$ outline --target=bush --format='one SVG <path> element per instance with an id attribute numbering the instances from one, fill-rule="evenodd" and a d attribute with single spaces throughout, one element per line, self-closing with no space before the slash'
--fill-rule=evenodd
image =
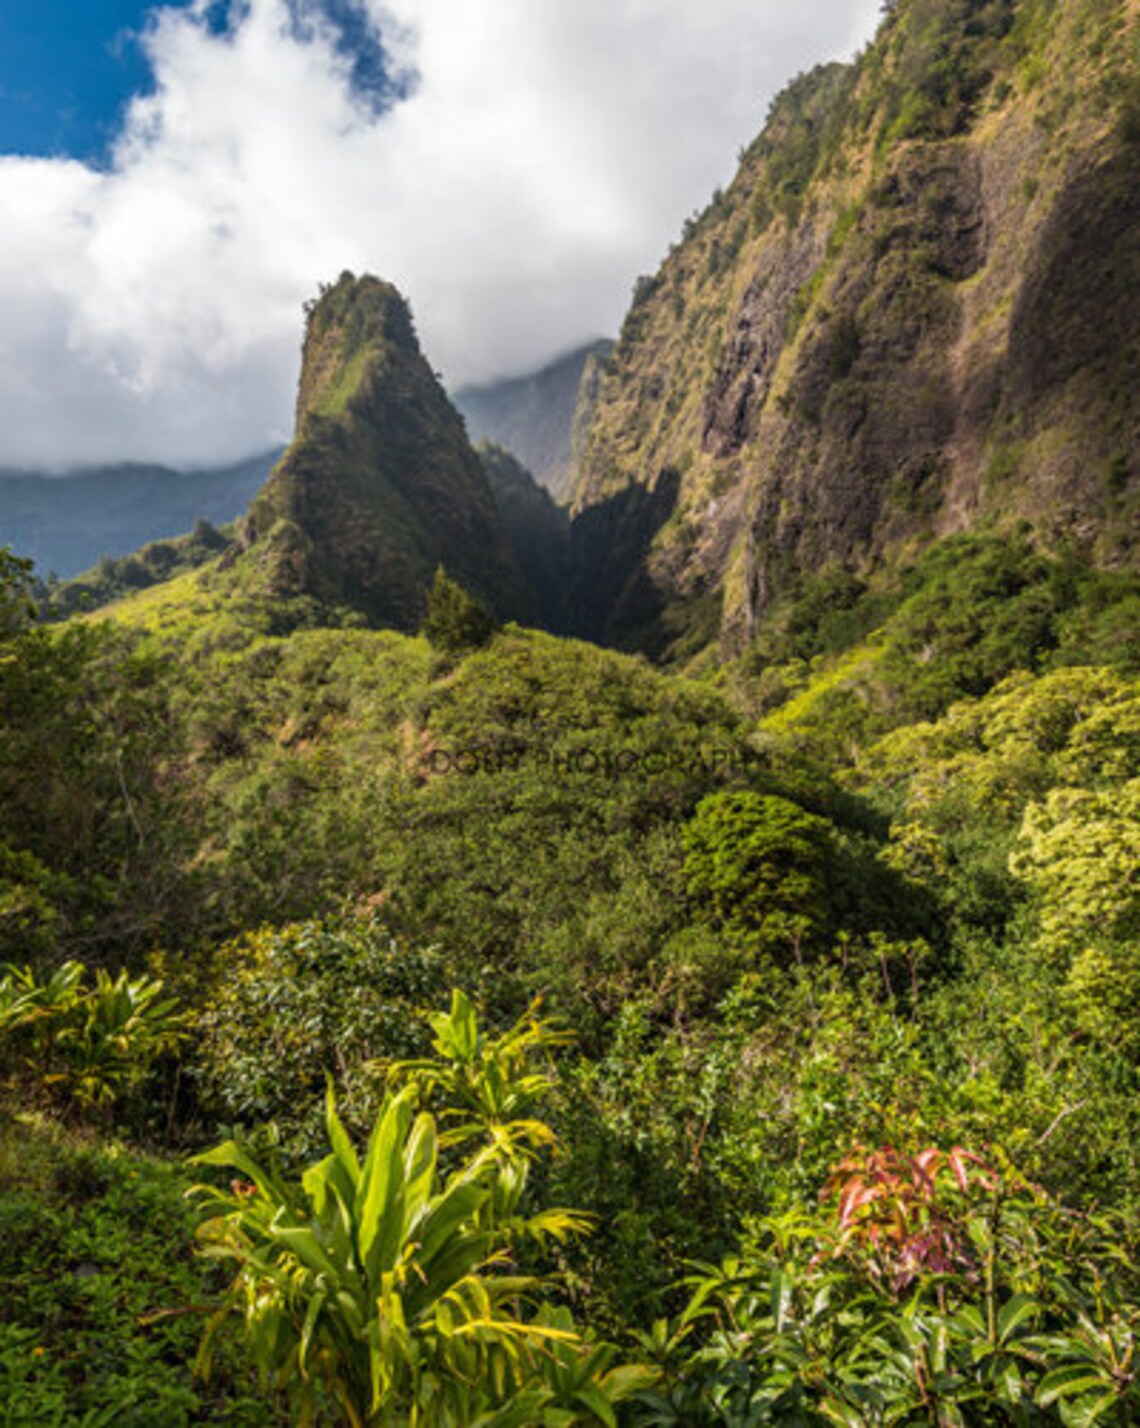
<path id="1" fill-rule="evenodd" d="M 308 1156 L 322 1143 L 326 1084 L 334 1081 L 351 1126 L 368 1124 L 379 1100 L 365 1066 L 370 1059 L 413 1056 L 428 1049 L 420 1012 L 443 994 L 444 962 L 435 951 L 401 947 L 375 916 L 366 914 L 297 923 L 248 933 L 217 949 L 218 986 L 198 1021 L 200 1081 L 205 1104 L 226 1121 L 250 1127 L 272 1122 L 289 1152 Z"/>
<path id="2" fill-rule="evenodd" d="M 163 983 L 146 975 L 133 978 L 124 970 L 113 976 L 98 968 L 90 985 L 85 982 L 86 970 L 79 962 L 67 962 L 42 982 L 30 968 L 0 968 L 0 1069 L 6 1069 L 25 1093 L 46 1095 L 72 1108 L 108 1113 L 122 1092 L 141 1081 L 158 1055 L 175 1048 L 184 1035 L 185 1021 L 172 998 L 162 998 Z"/>
<path id="3" fill-rule="evenodd" d="M 95 1145 L 67 1138 L 31 1119 L 0 1124 L 0 1386 L 0 1422 L 18 1428 L 84 1424 L 94 1428 L 183 1428 L 190 1424 L 217 1423 L 233 1428 L 259 1428 L 281 1422 L 253 1393 L 230 1354 L 221 1357 L 208 1391 L 192 1380 L 191 1364 L 203 1317 L 215 1302 L 222 1282 L 214 1269 L 189 1251 L 193 1222 L 184 1198 L 187 1181 L 179 1169 L 111 1145 Z"/>
<path id="4" fill-rule="evenodd" d="M 507 1035 L 488 1039 L 464 995 L 455 993 L 450 1013 L 432 1017 L 438 1059 L 394 1066 L 393 1075 L 405 1084 L 385 1098 L 362 1156 L 358 1156 L 328 1094 L 325 1119 L 332 1152 L 291 1184 L 261 1167 L 239 1143 L 229 1142 L 195 1160 L 238 1173 L 228 1190 L 201 1188 L 214 1213 L 198 1230 L 209 1255 L 238 1264 L 227 1307 L 242 1318 L 245 1338 L 266 1388 L 288 1397 L 298 1422 L 325 1421 L 362 1427 L 406 1422 L 451 1425 L 615 1424 L 613 1405 L 651 1377 L 634 1368 L 612 1369 L 613 1349 L 584 1342 L 567 1314 L 546 1307 L 531 1315 L 523 1307 L 541 1286 L 512 1272 L 512 1250 L 525 1241 L 561 1240 L 586 1228 L 583 1217 L 566 1210 L 525 1211 L 523 1205 L 530 1160 L 554 1138 L 531 1113 L 550 1087 L 534 1057 L 565 1038 L 530 1013 Z M 460 1123 L 442 1134 L 433 1114 L 415 1111 L 418 1099 L 434 1094 Z M 207 1368 L 221 1315 L 205 1339 L 200 1361 Z M 445 1169 L 439 1155 L 450 1146 Z"/>
<path id="5" fill-rule="evenodd" d="M 833 825 L 783 797 L 749 792 L 721 793 L 706 796 L 683 832 L 688 893 L 722 927 L 751 945 L 767 950 L 791 948 L 798 955 L 805 942 L 811 942 L 826 919 L 827 896 L 826 869 L 833 850 Z"/>
<path id="6" fill-rule="evenodd" d="M 872 1152 L 856 1151 L 836 1167 L 824 1191 L 825 1209 L 763 1221 L 745 1254 L 700 1271 L 690 1282 L 693 1296 L 672 1333 L 662 1324 L 649 1342 L 672 1369 L 669 1392 L 645 1397 L 656 1425 L 714 1422 L 787 1423 L 1066 1424 L 1136 1421 L 1140 1389 L 1131 1370 L 1134 1339 L 1140 1323 L 1136 1229 L 1115 1218 L 1071 1213 L 1005 1166 L 1000 1171 L 960 1148 L 907 1155 L 888 1147 Z"/>

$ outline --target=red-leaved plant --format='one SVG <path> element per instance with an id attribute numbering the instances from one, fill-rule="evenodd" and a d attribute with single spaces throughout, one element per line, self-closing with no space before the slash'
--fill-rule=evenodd
<path id="1" fill-rule="evenodd" d="M 859 1259 L 876 1280 L 896 1294 L 904 1292 L 920 1275 L 970 1272 L 974 1255 L 963 1219 L 972 1186 L 991 1193 L 999 1187 L 999 1175 L 979 1155 L 957 1146 L 946 1152 L 933 1146 L 911 1156 L 890 1146 L 871 1151 L 857 1147 L 834 1167 L 821 1193 L 821 1201 L 837 1199 L 837 1226 L 829 1256 Z"/>

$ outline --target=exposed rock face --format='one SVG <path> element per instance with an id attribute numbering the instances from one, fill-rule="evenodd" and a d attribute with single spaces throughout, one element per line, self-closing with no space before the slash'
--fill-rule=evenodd
<path id="1" fill-rule="evenodd" d="M 1033 0 L 901 0 L 888 13 L 876 45 L 851 68 L 830 66 L 798 80 L 781 99 L 727 193 L 718 197 L 639 293 L 602 380 L 573 503 L 576 546 L 617 507 L 645 513 L 611 553 L 608 581 L 657 613 L 636 640 L 660 653 L 714 626 L 729 650 L 744 644 L 791 581 L 832 561 L 859 568 L 981 521 L 1030 521 L 1043 541 L 1074 540 L 1090 558 L 1109 562 L 1133 561 L 1140 549 L 1140 85 L 1136 74 L 1137 4 L 1107 8 L 1088 0 L 1050 7 Z M 586 607 L 579 632 L 628 643 L 620 616 Z M 670 479 L 676 491 L 667 517 L 649 497 Z"/>
<path id="2" fill-rule="evenodd" d="M 785 342 L 795 296 L 812 275 L 823 256 L 825 235 L 810 224 L 788 233 L 784 241 L 773 245 L 764 255 L 746 289 L 736 313 L 725 351 L 702 403 L 701 446 L 711 457 L 732 457 L 754 439 L 759 418 L 764 409 Z"/>
<path id="3" fill-rule="evenodd" d="M 260 561 L 272 589 L 282 594 L 305 594 L 360 610 L 375 622 L 410 630 L 421 619 L 428 585 L 439 565 L 502 616 L 528 617 L 533 603 L 509 551 L 483 469 L 468 442 L 462 422 L 421 353 L 407 306 L 395 288 L 374 278 L 345 275 L 309 311 L 298 400 L 296 438 L 250 508 L 244 529 L 245 561 Z"/>

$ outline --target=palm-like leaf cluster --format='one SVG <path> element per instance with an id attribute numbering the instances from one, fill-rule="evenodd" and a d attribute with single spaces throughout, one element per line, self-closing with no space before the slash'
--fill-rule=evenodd
<path id="1" fill-rule="evenodd" d="M 175 1046 L 183 1038 L 185 1022 L 174 999 L 163 996 L 163 982 L 144 975 L 133 978 L 125 969 L 114 975 L 97 968 L 89 985 L 83 965 L 69 960 L 41 982 L 31 968 L 10 966 L 0 969 L 0 1057 L 12 1073 L 81 1106 L 107 1109 L 123 1089 L 141 1078 L 157 1055 Z"/>
<path id="2" fill-rule="evenodd" d="M 510 1247 L 522 1237 L 563 1238 L 588 1228 L 585 1216 L 551 1208 L 530 1216 L 519 1213 L 528 1162 L 536 1142 L 535 1122 L 499 1119 L 485 1125 L 485 1141 L 441 1168 L 441 1137 L 434 1115 L 415 1109 L 429 1073 L 422 1073 L 386 1096 L 362 1156 L 358 1156 L 329 1095 L 326 1114 L 330 1153 L 292 1184 L 260 1164 L 234 1140 L 196 1158 L 198 1163 L 236 1172 L 228 1188 L 198 1187 L 212 1212 L 198 1230 L 206 1254 L 238 1264 L 230 1296 L 205 1336 L 199 1366 L 208 1372 L 213 1339 L 234 1310 L 241 1313 L 251 1351 L 266 1387 L 289 1395 L 298 1424 L 328 1421 L 329 1414 L 350 1425 L 431 1425 L 437 1428 L 505 1428 L 509 1425 L 615 1423 L 612 1404 L 646 1385 L 644 1370 L 612 1368 L 612 1348 L 584 1343 L 566 1312 L 530 1312 L 536 1281 L 514 1272 Z M 480 1038 L 470 1006 L 459 996 L 437 1030 L 444 1050 L 473 1056 L 496 1045 Z M 442 1066 L 433 1084 L 461 1074 Z M 504 1093 L 496 1105 L 521 1105 Z"/>

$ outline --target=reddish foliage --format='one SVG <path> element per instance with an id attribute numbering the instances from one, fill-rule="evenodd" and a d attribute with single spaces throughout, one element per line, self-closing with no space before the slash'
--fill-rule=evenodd
<path id="1" fill-rule="evenodd" d="M 981 1156 L 957 1146 L 946 1152 L 934 1146 L 911 1156 L 888 1146 L 871 1152 L 859 1147 L 833 1168 L 820 1198 L 837 1198 L 837 1233 L 832 1257 L 857 1255 L 877 1278 L 884 1279 L 899 1293 L 921 1275 L 961 1272 L 970 1269 L 972 1258 L 959 1207 L 953 1204 L 953 1185 L 963 1195 L 969 1195 L 972 1186 L 993 1193 L 999 1180 Z"/>

